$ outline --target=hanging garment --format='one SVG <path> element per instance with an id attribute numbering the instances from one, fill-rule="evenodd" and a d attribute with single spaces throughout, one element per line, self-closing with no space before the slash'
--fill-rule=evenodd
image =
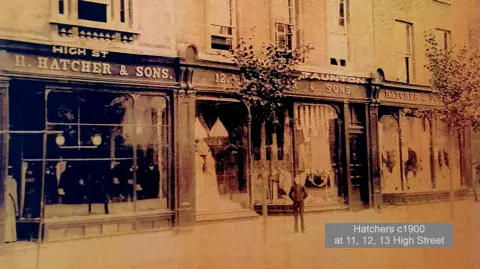
<path id="1" fill-rule="evenodd" d="M 218 117 L 215 123 L 211 129 L 209 133 L 209 136 L 212 137 L 218 137 L 225 138 L 229 136 L 229 134 L 227 130 L 221 121 Z"/>
<path id="2" fill-rule="evenodd" d="M 17 181 L 11 176 L 7 176 L 7 181 L 5 185 L 5 197 L 6 201 L 5 208 L 5 227 L 4 242 L 14 242 L 17 240 L 16 221 L 16 217 L 18 216 Z"/>

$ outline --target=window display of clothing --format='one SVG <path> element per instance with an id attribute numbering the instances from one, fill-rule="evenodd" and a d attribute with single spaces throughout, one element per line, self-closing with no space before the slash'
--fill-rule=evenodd
<path id="1" fill-rule="evenodd" d="M 29 163 L 26 172 L 24 176 L 25 187 L 24 188 L 25 193 L 24 194 L 24 200 L 23 217 L 28 218 L 36 218 L 40 217 L 40 210 L 41 188 L 41 167 L 35 163 Z"/>
<path id="2" fill-rule="evenodd" d="M 59 187 L 62 191 L 60 192 L 64 194 L 62 198 L 62 203 L 67 204 L 79 204 L 85 202 L 87 198 L 87 187 L 86 185 L 87 181 L 85 178 L 84 172 L 82 171 L 82 167 L 77 164 L 68 164 L 66 170 L 62 174 L 60 180 Z"/>
<path id="3" fill-rule="evenodd" d="M 16 222 L 16 218 L 18 215 L 18 210 L 17 187 L 17 183 L 15 179 L 11 176 L 7 176 L 7 181 L 5 185 L 5 196 L 6 201 L 5 210 L 5 226 L 4 242 L 15 242 L 17 239 Z"/>
<path id="4" fill-rule="evenodd" d="M 55 204 L 58 203 L 58 183 L 56 174 L 56 170 L 55 166 L 51 165 L 47 165 L 46 167 L 45 178 L 45 201 L 47 205 L 51 204 Z"/>
<path id="5" fill-rule="evenodd" d="M 158 198 L 159 196 L 160 180 L 160 173 L 158 167 L 153 164 L 149 164 L 148 166 L 142 169 L 141 173 L 139 173 L 139 178 L 141 178 L 143 193 L 144 198 L 147 199 Z"/>

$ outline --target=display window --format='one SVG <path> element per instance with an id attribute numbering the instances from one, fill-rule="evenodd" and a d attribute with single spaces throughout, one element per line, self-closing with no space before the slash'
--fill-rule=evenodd
<path id="1" fill-rule="evenodd" d="M 218 100 L 197 100 L 196 105 L 195 134 L 195 143 L 196 147 L 195 160 L 196 204 L 197 212 L 220 211 L 233 211 L 248 207 L 249 201 L 247 166 L 247 148 L 248 144 L 247 133 L 247 110 L 243 103 Z"/>
<path id="2" fill-rule="evenodd" d="M 141 211 L 168 210 L 169 186 L 169 103 L 167 97 L 142 94 L 129 94 L 96 90 L 42 90 L 25 90 L 11 93 L 11 104 L 15 104 L 15 108 L 11 109 L 10 123 L 18 132 L 10 138 L 10 164 L 15 171 L 14 176 L 19 184 L 20 202 L 20 213 L 22 218 L 37 218 L 41 216 L 42 188 L 45 207 L 43 211 L 43 218 L 86 216 L 112 214 L 128 214 Z"/>

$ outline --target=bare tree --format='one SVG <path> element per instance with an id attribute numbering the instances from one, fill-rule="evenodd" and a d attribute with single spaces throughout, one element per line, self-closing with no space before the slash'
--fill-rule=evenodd
<path id="1" fill-rule="evenodd" d="M 433 108 L 425 108 L 415 111 L 416 115 L 433 119 L 439 119 L 447 125 L 449 132 L 449 141 L 453 141 L 458 134 L 463 138 L 463 132 L 467 130 L 472 130 L 476 131 L 480 130 L 480 54 L 476 51 L 471 51 L 465 46 L 448 48 L 440 47 L 433 33 L 426 33 L 425 37 L 427 45 L 425 54 L 429 62 L 425 66 L 431 73 L 431 86 L 433 91 L 438 94 L 443 103 L 443 107 Z M 454 194 L 453 185 L 453 176 L 452 169 L 450 169 L 450 190 L 451 212 L 453 217 Z M 475 191 L 475 199 L 478 199 Z M 474 185 L 473 190 L 476 191 Z"/>
<path id="2" fill-rule="evenodd" d="M 297 70 L 298 66 L 306 62 L 307 55 L 313 48 L 307 45 L 292 50 L 285 45 L 277 44 L 265 44 L 264 42 L 258 50 L 251 42 L 252 38 L 242 38 L 236 47 L 230 50 L 230 56 L 232 56 L 234 64 L 240 69 L 240 77 L 235 79 L 233 83 L 238 90 L 238 95 L 247 105 L 253 118 L 258 119 L 261 123 L 261 130 L 262 141 L 265 141 L 265 123 L 273 123 L 274 133 L 279 124 L 278 115 L 283 112 L 285 93 L 290 92 L 295 90 L 297 80 L 301 79 Z M 263 200 L 263 215 L 266 224 L 267 209 L 266 194 Z M 265 191 L 268 183 L 267 175 L 262 175 Z M 267 170 L 266 158 L 262 158 L 265 172 Z"/>

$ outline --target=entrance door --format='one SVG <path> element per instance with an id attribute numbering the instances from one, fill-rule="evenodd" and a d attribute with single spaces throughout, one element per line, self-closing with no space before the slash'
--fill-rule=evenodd
<path id="1" fill-rule="evenodd" d="M 351 207 L 357 208 L 368 207 L 369 203 L 369 189 L 367 169 L 367 161 L 366 141 L 365 136 L 362 132 L 350 133 L 350 165 L 352 188 L 352 202 Z"/>

